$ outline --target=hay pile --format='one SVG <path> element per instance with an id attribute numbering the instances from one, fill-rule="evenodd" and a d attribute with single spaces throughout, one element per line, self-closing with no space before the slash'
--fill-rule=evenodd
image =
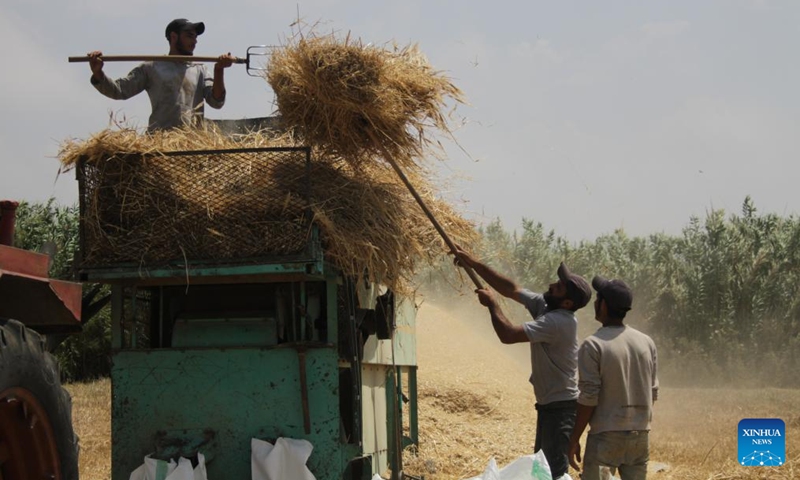
<path id="1" fill-rule="evenodd" d="M 162 152 L 278 146 L 290 146 L 297 141 L 290 136 L 268 137 L 259 132 L 235 137 L 224 136 L 214 129 L 180 129 L 143 136 L 130 129 L 101 131 L 86 141 L 70 141 L 63 144 L 59 155 L 64 171 L 74 167 L 83 156 L 93 179 L 83 198 L 84 267 L 131 261 L 146 268 L 202 260 L 238 260 L 298 252 L 308 240 L 310 221 L 319 225 L 326 259 L 348 275 L 360 277 L 364 274 L 400 291 L 420 260 L 434 264 L 448 250 L 395 173 L 374 162 L 361 164 L 358 169 L 342 159 L 316 152 L 312 155 L 311 186 L 308 202 L 303 201 L 306 175 L 305 166 L 296 155 L 271 157 L 269 164 L 252 163 L 230 154 L 206 156 L 199 160 L 165 156 Z M 455 241 L 470 244 L 475 230 L 445 202 L 436 198 L 434 186 L 415 170 L 410 176 L 420 194 Z"/>
<path id="2" fill-rule="evenodd" d="M 410 192 L 414 189 L 453 242 L 469 245 L 475 230 L 446 203 L 438 199 L 421 160 L 436 144 L 427 131 L 432 128 L 450 135 L 445 108 L 449 102 L 462 102 L 461 93 L 449 80 L 434 70 L 415 46 L 387 50 L 347 39 L 312 34 L 297 38 L 273 52 L 265 78 L 273 88 L 285 133 L 278 136 L 267 130 L 229 137 L 210 126 L 195 131 L 187 128 L 141 136 L 131 129 L 106 130 L 83 142 L 67 142 L 58 154 L 65 169 L 73 168 L 82 157 L 86 163 L 83 199 L 84 266 L 129 262 L 148 267 L 202 260 L 238 260 L 299 253 L 308 242 L 311 221 L 320 227 L 325 257 L 346 274 L 382 282 L 399 291 L 421 259 L 433 265 L 449 250 Z M 298 155 L 270 158 L 269 162 L 238 154 L 173 157 L 166 152 L 304 145 L 313 147 L 310 194 L 304 162 L 297 161 Z M 397 169 L 403 167 L 409 184 L 404 184 L 380 157 Z"/>
<path id="3" fill-rule="evenodd" d="M 448 251 L 460 239 L 451 237 L 444 222 L 437 220 L 437 214 L 417 191 L 427 173 L 420 161 L 428 155 L 436 156 L 443 151 L 441 144 L 430 137 L 429 129 L 452 137 L 445 111 L 449 103 L 454 107 L 463 100 L 461 91 L 447 78 L 433 69 L 416 46 L 385 48 L 363 44 L 360 40 L 342 39 L 335 34 L 319 35 L 312 31 L 305 34 L 301 32 L 273 52 L 267 69 L 266 78 L 275 93 L 277 104 L 284 126 L 295 135 L 326 154 L 345 159 L 356 170 L 368 170 L 381 162 L 391 167 L 416 199 L 419 209 L 431 211 L 425 215 L 437 228 Z"/>
<path id="4" fill-rule="evenodd" d="M 445 134 L 450 134 L 447 115 L 443 114 L 448 103 L 463 103 L 462 93 L 450 80 L 434 70 L 416 46 L 395 47 L 391 50 L 329 35 L 318 36 L 313 33 L 293 40 L 272 54 L 266 77 L 275 94 L 278 108 L 286 125 L 293 127 L 296 134 L 306 142 L 319 148 L 328 154 L 343 157 L 357 166 L 372 161 L 386 150 L 401 167 L 415 168 L 417 160 L 435 143 L 427 131 L 432 127 Z"/>
<path id="5" fill-rule="evenodd" d="M 115 122 L 116 127 L 99 131 L 86 140 L 68 139 L 61 144 L 58 155 L 63 173 L 75 167 L 81 157 L 87 157 L 90 164 L 109 156 L 130 154 L 139 155 L 158 155 L 164 152 L 241 148 L 280 147 L 290 147 L 298 145 L 298 141 L 288 133 L 281 135 L 262 135 L 258 131 L 240 135 L 224 135 L 210 122 L 199 128 L 180 128 L 169 131 L 160 130 L 143 136 L 137 129 Z"/>

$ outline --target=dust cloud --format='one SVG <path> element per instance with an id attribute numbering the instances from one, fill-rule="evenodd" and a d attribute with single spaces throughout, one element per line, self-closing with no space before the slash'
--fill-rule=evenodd
<path id="1" fill-rule="evenodd" d="M 427 292 L 422 288 L 417 294 L 417 347 L 418 357 L 420 444 L 418 449 L 407 449 L 404 458 L 406 473 L 425 476 L 427 480 L 468 478 L 482 473 L 491 456 L 501 466 L 532 452 L 536 418 L 533 392 L 528 380 L 531 371 L 528 344 L 503 345 L 496 337 L 487 311 L 472 292 Z M 741 478 L 800 478 L 800 434 L 800 389 L 738 388 L 732 384 L 719 388 L 678 388 L 663 380 L 659 401 L 655 404 L 651 435 L 651 464 L 660 470 L 654 478 L 673 479 Z M 739 466 L 737 462 L 737 425 L 742 418 L 781 418 L 786 422 L 788 459 L 786 465 L 766 470 Z M 579 312 L 579 336 L 581 340 L 600 327 L 587 308 Z M 513 324 L 527 321 L 531 316 L 515 302 L 507 300 L 501 305 Z M 691 364 L 680 375 L 691 377 Z M 575 479 L 578 472 L 570 471 Z"/>

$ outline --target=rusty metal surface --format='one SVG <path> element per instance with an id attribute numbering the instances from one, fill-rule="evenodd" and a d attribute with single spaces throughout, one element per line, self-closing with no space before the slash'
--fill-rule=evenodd
<path id="1" fill-rule="evenodd" d="M 47 276 L 48 257 L 45 255 L 0 245 L 0 318 L 12 318 L 33 327 L 57 325 L 76 328 L 80 326 L 81 312 L 81 284 L 52 279 Z"/>
<path id="2" fill-rule="evenodd" d="M 46 411 L 33 393 L 23 388 L 15 387 L 0 392 L 0 478 L 31 478 L 47 478 L 57 480 L 62 479 L 60 460 L 55 438 L 55 434 Z"/>
<path id="3" fill-rule="evenodd" d="M 15 226 L 16 210 L 18 206 L 18 202 L 7 200 L 0 200 L 0 245 L 13 245 Z"/>

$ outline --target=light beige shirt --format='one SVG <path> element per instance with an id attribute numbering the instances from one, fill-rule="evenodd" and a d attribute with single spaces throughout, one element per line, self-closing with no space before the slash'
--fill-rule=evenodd
<path id="1" fill-rule="evenodd" d="M 99 92 L 112 99 L 125 100 L 147 90 L 152 109 L 148 125 L 148 131 L 172 128 L 186 124 L 197 125 L 204 117 L 204 102 L 215 108 L 221 108 L 224 104 L 225 99 L 217 100 L 212 95 L 213 77 L 203 64 L 183 62 L 145 62 L 137 66 L 125 77 L 113 81 L 104 75 L 103 81 L 95 82 L 92 77 L 92 83 Z"/>
<path id="2" fill-rule="evenodd" d="M 583 341 L 579 351 L 578 358 L 579 381 L 578 386 L 580 393 L 578 400 L 580 404 L 596 407 L 590 421 L 590 434 L 611 431 L 650 430 L 653 403 L 657 398 L 658 391 L 657 368 L 657 354 L 655 344 L 649 336 L 628 326 L 603 327 Z"/>

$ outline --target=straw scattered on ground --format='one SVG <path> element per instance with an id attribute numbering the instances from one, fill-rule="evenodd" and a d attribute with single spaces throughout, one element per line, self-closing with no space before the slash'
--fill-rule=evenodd
<path id="1" fill-rule="evenodd" d="M 81 480 L 107 480 L 111 478 L 111 397 L 110 393 L 111 383 L 109 379 L 103 379 L 94 382 L 69 384 L 65 386 L 72 397 L 72 408 L 73 428 L 79 439 L 79 471 Z"/>

